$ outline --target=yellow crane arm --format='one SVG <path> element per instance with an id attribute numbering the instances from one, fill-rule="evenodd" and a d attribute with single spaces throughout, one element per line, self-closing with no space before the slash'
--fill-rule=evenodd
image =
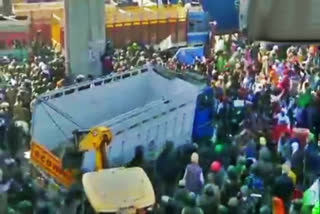
<path id="1" fill-rule="evenodd" d="M 112 134 L 111 130 L 107 127 L 101 126 L 91 128 L 88 134 L 80 141 L 79 146 L 79 151 L 82 151 L 95 150 L 95 165 L 96 171 L 107 168 L 108 167 L 106 150 L 107 146 L 109 146 L 112 140 Z"/>

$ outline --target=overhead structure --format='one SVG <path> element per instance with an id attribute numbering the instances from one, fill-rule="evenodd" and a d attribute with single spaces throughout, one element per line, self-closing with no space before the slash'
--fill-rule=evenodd
<path id="1" fill-rule="evenodd" d="M 309 0 L 305 1 L 295 0 L 270 0 L 266 1 L 246 0 L 240 1 L 240 26 L 243 31 L 247 32 L 249 40 L 253 41 L 257 40 L 262 41 L 285 42 L 314 42 L 318 43 L 320 39 L 320 0 Z"/>
<path id="2" fill-rule="evenodd" d="M 76 77 L 78 75 L 88 75 L 90 74 L 96 76 L 101 75 L 102 69 L 100 57 L 103 53 L 105 45 L 105 27 L 104 18 L 105 20 L 104 0 L 64 0 L 65 8 L 65 19 L 66 25 L 65 33 L 66 49 L 65 47 L 66 55 L 66 61 L 67 75 L 72 78 Z"/>

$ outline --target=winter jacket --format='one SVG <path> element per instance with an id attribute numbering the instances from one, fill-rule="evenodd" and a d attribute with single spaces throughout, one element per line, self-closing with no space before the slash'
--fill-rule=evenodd
<path id="1" fill-rule="evenodd" d="M 294 187 L 293 182 L 286 174 L 282 174 L 282 175 L 276 178 L 275 183 L 273 189 L 275 190 L 273 191 L 275 196 L 280 198 L 285 202 L 290 200 L 292 195 L 294 191 Z"/>
<path id="2" fill-rule="evenodd" d="M 193 163 L 188 165 L 185 171 L 184 179 L 186 183 L 186 187 L 190 192 L 194 192 L 196 194 L 200 194 L 204 183 L 204 180 L 202 171 L 201 167 L 197 164 L 193 164 Z"/>
<path id="3" fill-rule="evenodd" d="M 204 212 L 204 214 L 208 214 L 217 213 L 218 208 L 220 200 L 220 194 L 217 187 L 211 184 L 207 184 L 204 188 L 204 190 L 200 197 L 198 199 L 198 205 Z"/>

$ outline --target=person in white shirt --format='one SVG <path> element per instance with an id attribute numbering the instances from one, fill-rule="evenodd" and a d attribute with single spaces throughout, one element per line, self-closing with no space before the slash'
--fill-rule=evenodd
<path id="1" fill-rule="evenodd" d="M 286 111 L 285 109 L 282 109 L 280 113 L 278 113 L 275 117 L 276 120 L 277 118 L 277 124 L 280 125 L 287 125 L 289 129 L 290 127 L 290 118 L 287 116 Z"/>

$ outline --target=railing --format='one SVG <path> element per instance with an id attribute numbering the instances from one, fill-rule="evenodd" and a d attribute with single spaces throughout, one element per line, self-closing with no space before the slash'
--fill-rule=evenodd
<path id="1" fill-rule="evenodd" d="M 116 82 L 144 73 L 151 71 L 151 68 L 150 68 L 146 66 L 141 68 L 136 68 L 132 70 L 126 71 L 120 74 L 114 74 L 99 78 L 95 79 L 96 80 L 82 82 L 77 84 L 72 84 L 74 85 L 64 87 L 44 94 L 39 97 L 40 99 L 47 100 L 53 99 L 68 95 L 89 89 L 93 87 L 97 87 L 109 84 L 109 83 Z"/>
<path id="2" fill-rule="evenodd" d="M 191 99 L 189 100 L 185 100 L 182 102 L 178 102 L 167 100 L 158 100 L 151 103 L 147 105 L 142 108 L 137 108 L 131 111 L 114 118 L 111 120 L 107 121 L 107 124 L 104 124 L 111 128 L 122 123 L 122 122 L 126 120 L 136 121 L 136 123 L 134 124 L 130 124 L 126 127 L 121 128 L 121 130 L 116 130 L 115 135 L 116 136 L 126 131 L 137 127 L 153 120 L 157 120 L 162 117 L 166 115 L 177 111 L 185 107 L 189 104 L 191 104 L 195 102 L 196 101 Z M 160 105 L 165 105 L 164 104 L 169 106 L 160 111 L 154 112 L 151 111 L 153 110 L 160 107 Z M 137 118 L 137 117 L 141 116 L 142 115 L 147 115 L 144 119 L 143 117 Z M 136 116 L 135 120 L 132 119 L 135 118 Z"/>

